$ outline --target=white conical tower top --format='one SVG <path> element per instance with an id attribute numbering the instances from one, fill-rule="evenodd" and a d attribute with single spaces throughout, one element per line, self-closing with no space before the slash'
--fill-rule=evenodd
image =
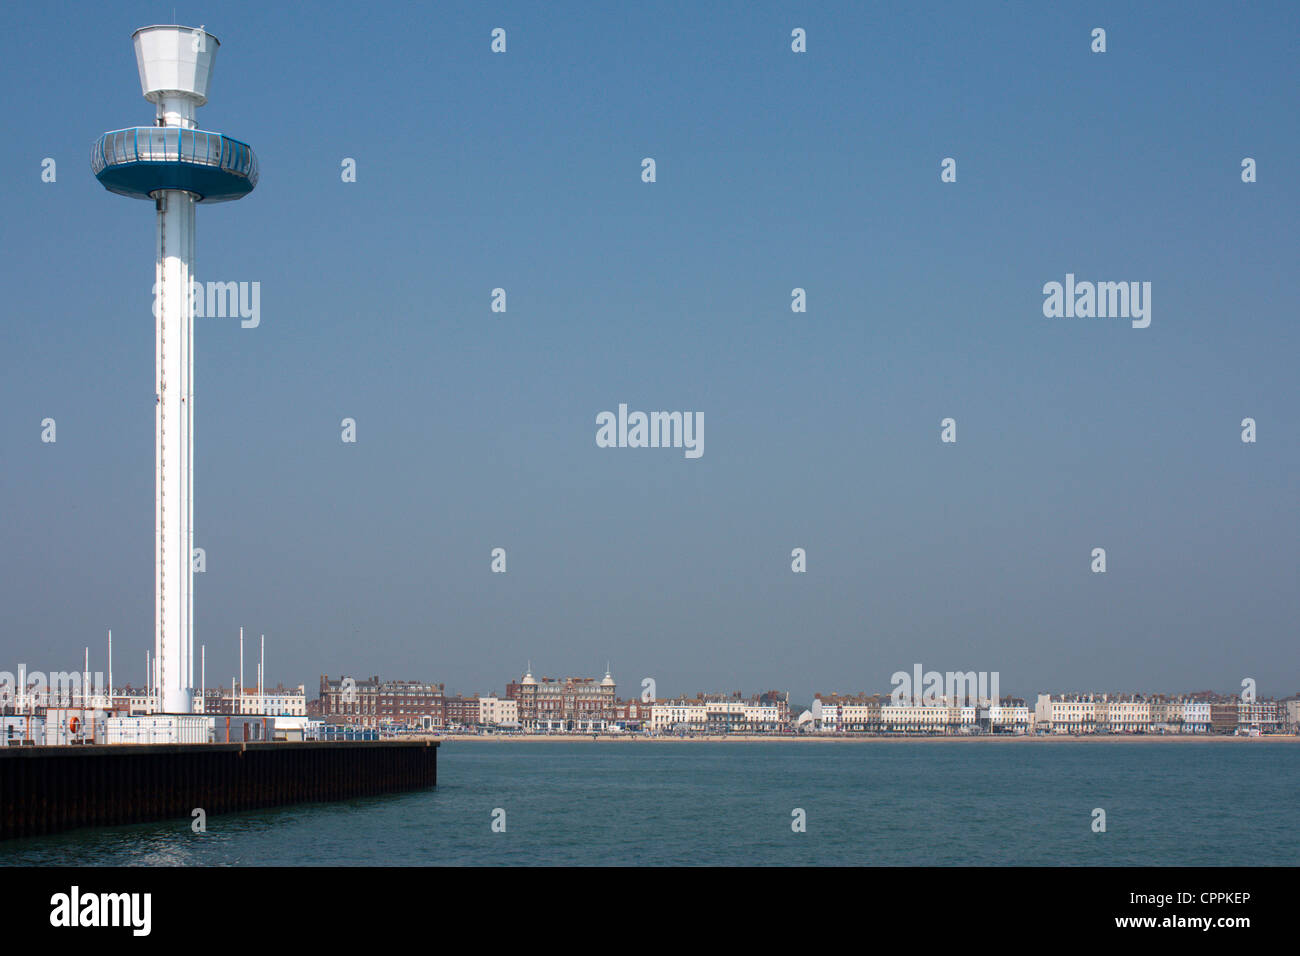
<path id="1" fill-rule="evenodd" d="M 177 25 L 153 25 L 138 29 L 132 36 L 143 94 L 151 102 L 158 104 L 168 97 L 179 95 L 191 99 L 196 107 L 207 103 L 208 89 L 219 41 L 202 27 L 189 27 Z"/>

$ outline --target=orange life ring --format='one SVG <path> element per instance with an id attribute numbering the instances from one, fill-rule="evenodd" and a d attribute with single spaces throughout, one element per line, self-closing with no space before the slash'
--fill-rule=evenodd
<path id="1" fill-rule="evenodd" d="M 75 716 L 70 718 L 69 723 L 69 729 L 71 733 L 75 733 L 78 731 L 79 723 L 79 719 Z"/>

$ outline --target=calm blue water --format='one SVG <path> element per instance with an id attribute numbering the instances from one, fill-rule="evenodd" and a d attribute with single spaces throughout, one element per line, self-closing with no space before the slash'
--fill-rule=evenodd
<path id="1" fill-rule="evenodd" d="M 526 743 L 450 742 L 440 749 L 439 788 L 429 792 L 209 818 L 207 834 L 192 834 L 188 821 L 89 831 L 0 845 L 0 864 L 157 865 L 559 864 L 1200 865 L 1295 864 L 1300 861 L 1296 824 L 1300 790 L 1300 744 L 1283 742 L 1097 742 L 637 743 Z M 1107 833 L 1095 835 L 1090 827 L 1095 806 L 1107 810 Z M 791 810 L 806 810 L 807 833 L 791 832 Z M 505 809 L 507 832 L 491 832 L 492 810 Z"/>

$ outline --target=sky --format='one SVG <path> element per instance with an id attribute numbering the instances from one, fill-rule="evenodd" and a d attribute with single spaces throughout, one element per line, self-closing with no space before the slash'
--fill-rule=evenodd
<path id="1" fill-rule="evenodd" d="M 1003 693 L 1235 690 L 1250 676 L 1264 697 L 1299 692 L 1300 404 L 1295 306 L 1300 8 L 1290 3 L 747 3 L 549 4 L 21 4 L 0 8 L 8 135 L 0 139 L 0 275 L 6 289 L 0 353 L 0 669 L 79 669 L 87 644 L 97 671 L 112 627 L 115 678 L 140 684 L 152 638 L 154 213 L 148 204 L 107 193 L 89 171 L 88 148 L 102 131 L 153 122 L 138 81 L 130 33 L 150 23 L 202 24 L 222 41 L 200 125 L 252 144 L 262 179 L 247 199 L 198 209 L 198 278 L 260 283 L 260 324 L 196 319 L 195 529 L 208 566 L 196 579 L 195 626 L 212 685 L 236 672 L 238 629 L 267 638 L 267 680 L 315 688 L 321 674 L 436 680 L 454 693 L 498 693 L 519 674 L 601 676 L 608 662 L 625 696 L 653 677 L 660 696 L 704 691 L 881 692 L 900 669 L 997 671 Z M 619 407 L 703 413 L 705 451 L 597 447 L 596 415 Z M 1080 280 L 1151 282 L 1151 322 L 1044 316 L 1044 286 Z M 506 549 L 506 573 L 491 572 L 492 549 Z M 1242 158 L 1256 160 L 1257 182 L 1242 182 Z M 356 420 L 356 443 L 341 441 L 343 418 Z M 42 442 L 42 419 L 56 419 L 56 442 Z M 952 417 L 957 442 L 941 442 L 941 420 Z M 793 29 L 806 30 L 806 53 L 791 51 Z"/>

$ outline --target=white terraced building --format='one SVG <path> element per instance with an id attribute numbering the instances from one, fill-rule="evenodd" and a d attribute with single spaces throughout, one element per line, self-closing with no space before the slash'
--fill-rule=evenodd
<path id="1" fill-rule="evenodd" d="M 702 701 L 670 700 L 654 704 L 651 717 L 651 730 L 656 733 L 669 733 L 681 730 L 693 732 L 703 732 L 707 719 L 706 707 Z"/>
<path id="2" fill-rule="evenodd" d="M 724 698 L 704 699 L 655 701 L 651 711 L 650 730 L 655 733 L 774 733 L 784 731 L 789 723 L 788 704 L 785 700 Z"/>
<path id="3" fill-rule="evenodd" d="M 944 705 L 884 704 L 881 708 L 881 729 L 887 732 L 906 732 L 941 733 L 947 728 L 950 718 L 950 708 Z M 970 708 L 971 712 L 970 721 L 974 724 L 974 708 Z"/>
<path id="4" fill-rule="evenodd" d="M 1074 696 L 1055 698 L 1047 694 L 1039 694 L 1037 700 L 1036 713 L 1039 729 L 1045 729 L 1054 734 L 1070 734 L 1093 733 L 1096 728 L 1096 704 L 1090 697 Z"/>
<path id="5" fill-rule="evenodd" d="M 997 704 L 987 707 L 987 718 L 990 731 L 996 733 L 1011 733 L 1022 734 L 1028 732 L 1030 725 L 1030 710 L 1025 704 Z"/>
<path id="6" fill-rule="evenodd" d="M 814 728 L 826 732 L 859 732 L 879 729 L 880 715 L 880 705 L 845 703 L 829 703 L 819 699 L 814 702 L 812 713 L 814 720 Z"/>
<path id="7" fill-rule="evenodd" d="M 1104 729 L 1111 733 L 1150 733 L 1152 728 L 1151 711 L 1150 703 L 1144 699 L 1132 698 L 1105 699 L 1097 704 L 1097 716 L 1098 730 Z"/>
<path id="8" fill-rule="evenodd" d="M 1209 732 L 1211 723 L 1211 701 L 1199 699 L 1161 699 L 1157 701 L 1126 695 L 1062 695 L 1039 694 L 1035 708 L 1035 721 L 1038 730 L 1054 734 L 1135 733 L 1171 732 L 1196 734 Z"/>
<path id="9" fill-rule="evenodd" d="M 763 733 L 785 731 L 789 726 L 789 711 L 788 702 L 782 701 L 773 703 L 746 702 L 744 712 L 747 730 L 754 733 Z"/>
<path id="10" fill-rule="evenodd" d="M 1211 705 L 1210 700 L 1188 700 L 1182 701 L 1183 717 L 1183 733 L 1209 733 L 1211 721 Z"/>
<path id="11" fill-rule="evenodd" d="M 788 723 L 788 705 L 783 701 L 776 703 L 763 703 L 755 699 L 748 700 L 729 698 L 704 700 L 705 730 L 711 733 L 773 733 L 784 729 Z"/>
<path id="12" fill-rule="evenodd" d="M 994 733 L 1027 733 L 1030 726 L 1030 710 L 1023 702 L 1014 703 L 1010 697 L 997 704 L 959 705 L 943 700 L 928 704 L 891 704 L 847 702 L 817 698 L 812 708 L 813 729 L 824 733 L 877 732 L 951 733 L 964 734 L 986 729 Z"/>

